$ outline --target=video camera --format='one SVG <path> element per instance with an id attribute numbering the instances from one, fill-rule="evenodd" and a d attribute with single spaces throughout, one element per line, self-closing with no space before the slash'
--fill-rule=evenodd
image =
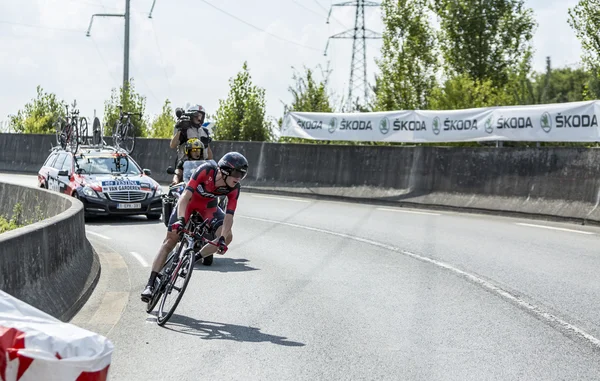
<path id="1" fill-rule="evenodd" d="M 187 123 L 181 123 L 184 122 L 189 122 L 193 113 L 189 113 L 185 112 L 183 108 L 179 107 L 177 107 L 175 111 L 175 114 L 177 118 L 177 123 L 176 125 L 178 129 L 183 129 L 187 128 Z"/>

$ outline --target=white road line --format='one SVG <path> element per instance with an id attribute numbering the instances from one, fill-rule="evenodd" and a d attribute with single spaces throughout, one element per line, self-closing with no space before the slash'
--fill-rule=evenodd
<path id="1" fill-rule="evenodd" d="M 386 211 L 396 212 L 407 213 L 419 214 L 428 215 L 434 215 L 438 216 L 442 214 L 439 213 L 425 212 L 409 210 L 400 209 L 384 208 L 377 208 L 377 210 Z"/>
<path id="2" fill-rule="evenodd" d="M 544 225 L 540 225 L 524 223 L 516 223 L 514 224 L 525 226 L 540 228 L 564 231 L 577 233 L 590 235 L 594 235 L 596 233 L 591 232 L 576 230 L 564 228 L 553 227 Z"/>
<path id="3" fill-rule="evenodd" d="M 149 267 L 149 265 L 143 257 L 138 253 L 134 252 L 130 252 L 131 255 L 134 256 L 143 267 Z"/>
<path id="4" fill-rule="evenodd" d="M 267 219 L 245 216 L 239 216 L 243 218 L 288 226 L 323 233 L 357 241 L 392 251 L 397 252 L 420 261 L 429 263 L 461 276 L 511 302 L 512 302 L 525 309 L 537 317 L 549 323 L 558 324 L 564 329 L 578 336 L 582 339 L 593 345 L 596 349 L 600 349 L 600 339 L 596 338 L 582 329 L 544 310 L 540 307 L 532 304 L 488 281 L 477 276 L 464 271 L 444 262 L 433 259 L 416 254 L 382 243 L 354 236 L 327 230 L 290 223 Z"/>
<path id="5" fill-rule="evenodd" d="M 85 230 L 87 231 L 85 232 L 99 237 L 107 240 L 110 240 L 110 238 L 104 235 L 90 231 Z"/>
<path id="6" fill-rule="evenodd" d="M 293 198 L 284 197 L 268 196 L 256 195 L 252 195 L 252 197 L 260 198 L 275 199 L 288 201 L 301 202 L 308 203 L 311 201 L 299 199 Z"/>

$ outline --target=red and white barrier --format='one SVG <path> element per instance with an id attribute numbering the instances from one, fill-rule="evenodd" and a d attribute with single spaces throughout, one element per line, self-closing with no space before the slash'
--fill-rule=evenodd
<path id="1" fill-rule="evenodd" d="M 114 346 L 107 338 L 69 323 L 65 323 L 23 302 L 0 290 L 0 381 L 107 381 L 111 358 Z"/>

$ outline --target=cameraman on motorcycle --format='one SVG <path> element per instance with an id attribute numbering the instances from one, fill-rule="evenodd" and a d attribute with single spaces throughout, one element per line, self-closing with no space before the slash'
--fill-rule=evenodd
<path id="1" fill-rule="evenodd" d="M 178 108 L 176 112 L 178 120 L 175 126 L 174 135 L 170 143 L 170 148 L 178 150 L 178 160 L 183 159 L 185 155 L 184 151 L 186 142 L 190 139 L 194 138 L 199 139 L 206 148 L 202 159 L 207 160 L 213 160 L 213 154 L 210 145 L 211 139 L 208 129 L 202 126 L 204 122 L 206 113 L 205 109 L 200 105 L 195 105 L 188 108 L 188 109 L 184 114 L 182 109 Z"/>

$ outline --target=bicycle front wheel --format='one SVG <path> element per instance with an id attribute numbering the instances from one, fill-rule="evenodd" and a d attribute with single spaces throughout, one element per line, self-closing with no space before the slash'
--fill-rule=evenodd
<path id="1" fill-rule="evenodd" d="M 73 123 L 73 124 L 70 125 L 70 132 L 68 135 L 68 148 L 72 153 L 76 153 L 80 143 L 79 140 L 79 131 L 78 126 Z"/>
<path id="2" fill-rule="evenodd" d="M 134 128 L 133 124 L 129 123 L 128 123 L 124 126 L 124 132 L 122 135 L 122 140 L 120 144 L 130 155 L 134 150 L 136 141 L 135 138 Z"/>
<path id="3" fill-rule="evenodd" d="M 178 305 L 186 289 L 193 272 L 194 260 L 194 252 L 193 248 L 188 248 L 181 257 L 165 288 L 159 307 L 157 319 L 158 325 L 163 326 L 171 317 Z M 169 307 L 167 303 L 173 301 L 173 304 Z M 182 283 L 180 284 L 176 283 L 182 279 Z M 174 301 L 170 298 L 174 296 Z M 176 291 L 177 295 L 173 295 Z"/>
<path id="4" fill-rule="evenodd" d="M 88 134 L 88 123 L 86 118 L 80 118 L 79 121 L 79 127 L 81 139 L 80 142 L 84 145 L 88 145 L 89 143 L 90 138 Z"/>

